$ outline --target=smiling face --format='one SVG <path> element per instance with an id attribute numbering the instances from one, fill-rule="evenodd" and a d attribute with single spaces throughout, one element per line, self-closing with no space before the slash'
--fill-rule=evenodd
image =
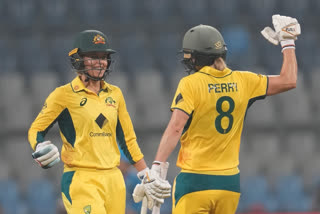
<path id="1" fill-rule="evenodd" d="M 85 69 L 87 73 L 91 76 L 96 78 L 100 78 L 103 77 L 103 76 L 106 71 L 108 64 L 108 54 L 104 52 L 94 52 L 90 53 L 86 53 L 83 57 Z"/>

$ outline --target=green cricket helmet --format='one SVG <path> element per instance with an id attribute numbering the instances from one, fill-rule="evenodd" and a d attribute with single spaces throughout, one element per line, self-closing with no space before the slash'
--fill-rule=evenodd
<path id="1" fill-rule="evenodd" d="M 220 57 L 225 60 L 227 51 L 226 45 L 222 36 L 220 32 L 215 28 L 211 26 L 205 25 L 199 25 L 190 29 L 185 33 L 182 44 L 183 48 L 182 52 L 185 54 L 190 54 L 190 58 L 184 58 L 181 62 L 185 65 L 189 72 L 192 71 L 198 71 L 201 67 L 205 66 L 209 66 L 213 64 L 215 60 Z"/>
<path id="2" fill-rule="evenodd" d="M 106 35 L 99 31 L 95 30 L 86 30 L 79 33 L 76 37 L 73 45 L 73 49 L 69 52 L 69 56 L 71 61 L 72 68 L 78 72 L 86 75 L 90 79 L 96 80 L 96 81 L 105 79 L 107 73 L 111 71 L 110 66 L 113 61 L 111 59 L 111 54 L 117 53 L 110 48 L 107 40 Z M 85 69 L 83 56 L 96 53 L 96 52 L 107 53 L 107 58 L 108 64 L 103 77 L 99 78 L 93 77 L 88 74 L 86 69 Z M 101 69 L 101 73 L 102 71 L 105 69 Z"/>

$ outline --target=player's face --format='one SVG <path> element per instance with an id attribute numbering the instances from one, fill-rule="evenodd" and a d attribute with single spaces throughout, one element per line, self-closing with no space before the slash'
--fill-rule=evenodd
<path id="1" fill-rule="evenodd" d="M 87 54 L 84 56 L 83 57 L 85 68 L 87 70 L 88 74 L 94 77 L 102 77 L 105 72 L 105 71 L 107 68 L 108 63 L 107 56 L 108 56 L 106 53 L 102 52 L 95 52 L 93 53 Z"/>

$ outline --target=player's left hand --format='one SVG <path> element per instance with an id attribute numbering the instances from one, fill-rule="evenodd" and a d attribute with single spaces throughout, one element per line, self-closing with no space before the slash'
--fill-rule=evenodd
<path id="1" fill-rule="evenodd" d="M 275 45 L 279 45 L 279 42 L 290 40 L 297 40 L 297 36 L 301 34 L 301 30 L 300 25 L 297 20 L 297 19 L 290 17 L 286 16 L 282 16 L 278 14 L 272 16 L 272 20 L 274 28 L 274 31 L 273 29 L 269 27 L 265 27 L 261 32 L 262 35 L 270 42 Z"/>

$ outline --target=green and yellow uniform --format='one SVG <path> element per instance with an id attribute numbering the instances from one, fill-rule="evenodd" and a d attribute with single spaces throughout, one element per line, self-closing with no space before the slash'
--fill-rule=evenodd
<path id="1" fill-rule="evenodd" d="M 78 76 L 72 82 L 63 86 L 56 88 L 48 97 L 41 111 L 31 126 L 29 133 L 29 141 L 34 150 L 38 142 L 39 143 L 43 142 L 46 134 L 56 121 L 58 123 L 63 144 L 61 154 L 61 158 L 64 163 L 64 172 L 61 183 L 63 200 L 69 214 L 70 213 L 84 213 L 83 209 L 91 209 L 93 213 L 124 213 L 125 207 L 125 187 L 122 175 L 120 171 L 117 167 L 120 162 L 120 153 L 118 148 L 117 141 L 124 152 L 129 161 L 133 164 L 144 158 L 136 141 L 136 137 L 130 117 L 127 111 L 125 101 L 121 90 L 117 87 L 101 80 L 102 90 L 97 94 L 86 88 Z"/>
<path id="2" fill-rule="evenodd" d="M 182 169 L 175 181 L 173 197 L 173 213 L 195 213 L 215 210 L 215 213 L 220 213 L 218 210 L 225 210 L 221 213 L 235 213 L 240 195 L 239 156 L 241 134 L 247 109 L 256 100 L 265 98 L 267 90 L 268 80 L 267 76 L 257 74 L 249 72 L 233 71 L 227 68 L 222 71 L 220 71 L 208 66 L 206 66 L 197 72 L 181 79 L 172 104 L 171 109 L 179 109 L 189 115 L 189 119 L 187 123 L 180 139 L 181 143 L 181 148 L 178 155 L 177 166 Z M 195 203 L 194 198 L 202 199 Z"/>

